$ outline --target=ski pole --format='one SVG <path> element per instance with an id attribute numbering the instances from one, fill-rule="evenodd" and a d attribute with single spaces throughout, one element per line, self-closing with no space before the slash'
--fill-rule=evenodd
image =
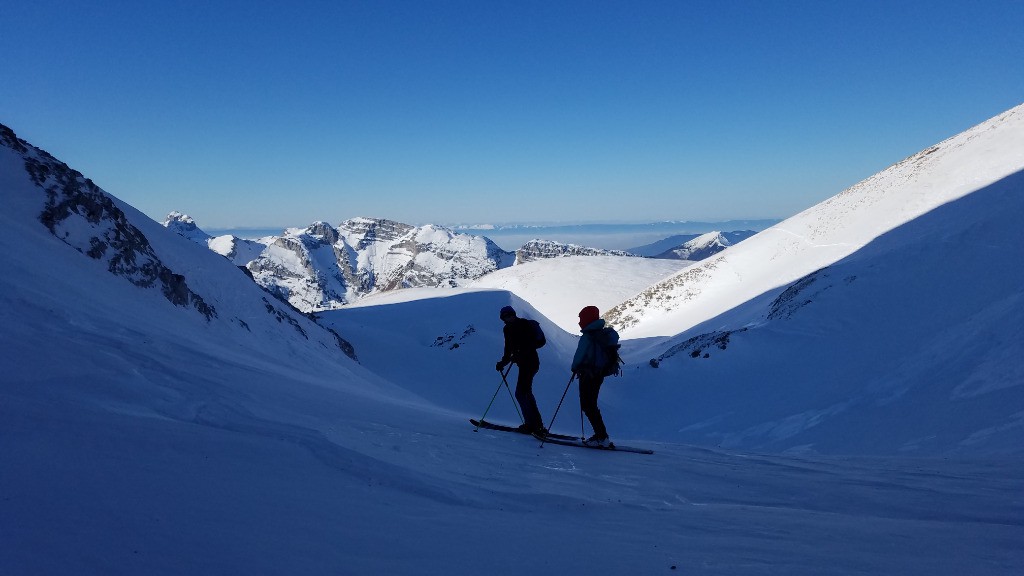
<path id="1" fill-rule="evenodd" d="M 570 386 L 572 382 L 576 377 L 575 371 L 571 376 L 569 380 L 558 405 L 552 417 L 548 427 L 548 431 L 552 429 L 553 423 L 562 404 Z M 543 446 L 545 442 L 542 437 L 540 447 L 544 447 Z"/>
<path id="2" fill-rule="evenodd" d="M 518 402 L 513 394 L 507 381 L 506 376 L 511 370 L 511 365 L 510 365 L 507 372 L 502 373 L 502 380 L 513 402 L 513 406 L 514 406 L 520 418 L 522 423 L 525 423 L 525 419 L 522 414 L 518 405 Z"/>
<path id="3" fill-rule="evenodd" d="M 479 422 L 483 422 L 493 403 L 496 397 L 502 386 L 500 383 L 492 396 L 492 398 Z M 507 388 L 507 382 L 505 382 L 505 375 L 503 372 L 502 376 L 502 380 L 506 383 L 504 384 Z M 478 425 L 474 431 L 478 431 L 479 427 Z M 511 371 L 511 365 L 508 370 Z"/>

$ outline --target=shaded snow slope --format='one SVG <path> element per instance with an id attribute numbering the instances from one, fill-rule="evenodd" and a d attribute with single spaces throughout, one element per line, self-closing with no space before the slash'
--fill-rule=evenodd
<path id="1" fill-rule="evenodd" d="M 835 453 L 979 453 L 1024 455 L 1024 277 L 1024 233 L 1017 222 L 1024 211 L 1024 172 L 1019 172 L 917 218 L 881 236 L 848 257 L 800 279 L 785 290 L 766 293 L 667 342 L 631 340 L 627 357 L 638 364 L 633 390 L 642 396 L 621 400 L 633 419 L 651 423 L 645 432 L 679 441 L 761 450 L 808 450 Z M 647 419 L 649 403 L 669 403 L 677 408 L 663 419 Z M 644 361 L 654 357 L 658 369 Z"/>
<path id="2" fill-rule="evenodd" d="M 501 378 L 494 368 L 503 351 L 503 324 L 497 316 L 501 306 L 512 305 L 520 317 L 538 320 L 546 334 L 547 344 L 538 351 L 544 368 L 537 377 L 535 388 L 539 404 L 545 407 L 545 418 L 550 417 L 550 406 L 556 404 L 570 377 L 567 361 L 575 351 L 576 337 L 565 332 L 520 298 L 501 290 L 447 289 L 433 297 L 403 301 L 395 299 L 387 303 L 372 297 L 364 304 L 318 314 L 324 324 L 345 330 L 361 353 L 360 360 L 368 369 L 433 402 L 469 416 L 480 417 Z M 489 418 L 507 421 L 517 420 L 518 416 L 507 392 L 502 390 Z M 510 382 L 514 386 L 517 372 L 513 369 Z"/>

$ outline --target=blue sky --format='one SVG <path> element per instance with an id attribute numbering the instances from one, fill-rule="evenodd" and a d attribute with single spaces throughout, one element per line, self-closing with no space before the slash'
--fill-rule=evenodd
<path id="1" fill-rule="evenodd" d="M 103 188 L 160 221 L 171 209 L 191 214 L 201 227 L 304 226 L 318 219 L 334 223 L 355 216 L 385 217 L 412 223 L 704 220 L 788 217 L 905 157 L 1024 101 L 1024 2 L 902 1 L 676 1 L 654 2 L 549 1 L 197 2 L 5 2 L 0 9 L 0 122 L 90 177 Z"/>

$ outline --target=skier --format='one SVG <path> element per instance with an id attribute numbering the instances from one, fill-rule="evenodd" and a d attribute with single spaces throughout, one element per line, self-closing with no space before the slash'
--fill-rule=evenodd
<path id="1" fill-rule="evenodd" d="M 581 408 L 591 424 L 594 434 L 584 443 L 606 447 L 611 444 L 601 413 L 597 405 L 598 395 L 604 379 L 604 367 L 598 364 L 604 354 L 598 350 L 598 346 L 613 346 L 617 344 L 619 337 L 616 331 L 610 327 L 606 327 L 605 321 L 600 318 L 599 309 L 595 306 L 586 306 L 579 313 L 579 324 L 582 334 L 570 369 L 579 378 L 579 392 Z"/>
<path id="2" fill-rule="evenodd" d="M 530 320 L 518 318 L 514 309 L 510 306 L 505 306 L 500 310 L 499 317 L 505 324 L 503 329 L 504 339 L 504 352 L 502 357 L 496 364 L 496 370 L 502 373 L 507 364 L 514 363 L 518 365 L 518 375 L 515 393 L 515 397 L 521 408 L 524 423 L 518 428 L 522 433 L 547 434 L 532 390 L 533 380 L 540 366 L 537 348 L 543 344 L 543 336 L 538 337 L 539 328 Z"/>

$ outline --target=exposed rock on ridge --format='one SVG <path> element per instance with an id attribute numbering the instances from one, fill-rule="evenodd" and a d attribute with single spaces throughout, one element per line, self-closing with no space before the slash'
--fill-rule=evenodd
<path id="1" fill-rule="evenodd" d="M 175 273 L 162 263 L 143 233 L 128 221 L 124 213 L 114 200 L 91 181 L 45 152 L 30 146 L 7 127 L 0 125 L 0 143 L 23 156 L 25 169 L 32 182 L 46 193 L 45 206 L 38 219 L 55 237 L 89 257 L 106 262 L 108 271 L 140 287 L 157 287 L 168 301 L 178 306 L 191 307 L 209 320 L 217 316 L 216 310 L 189 288 L 184 276 Z"/>
<path id="2" fill-rule="evenodd" d="M 237 266 L 243 267 L 257 257 L 266 248 L 266 244 L 259 241 L 244 239 L 231 235 L 226 235 L 214 237 L 200 229 L 191 217 L 173 210 L 166 218 L 162 224 L 167 228 L 188 239 L 205 246 L 215 252 L 224 256 L 230 260 Z"/>
<path id="3" fill-rule="evenodd" d="M 257 283 L 305 312 L 336 308 L 371 293 L 410 287 L 433 286 L 459 286 L 512 263 L 513 255 L 501 249 L 487 238 L 458 233 L 446 228 L 430 225 L 417 227 L 385 219 L 355 218 L 344 222 L 335 228 L 324 222 L 317 222 L 305 229 L 292 229 L 269 245 L 262 254 L 247 265 Z"/>
<path id="4" fill-rule="evenodd" d="M 553 241 L 535 239 L 528 242 L 515 252 L 516 259 L 514 263 L 519 264 L 541 259 L 571 256 L 636 256 L 627 252 L 616 250 L 607 250 L 595 248 L 591 248 L 573 244 L 566 244 Z"/>

